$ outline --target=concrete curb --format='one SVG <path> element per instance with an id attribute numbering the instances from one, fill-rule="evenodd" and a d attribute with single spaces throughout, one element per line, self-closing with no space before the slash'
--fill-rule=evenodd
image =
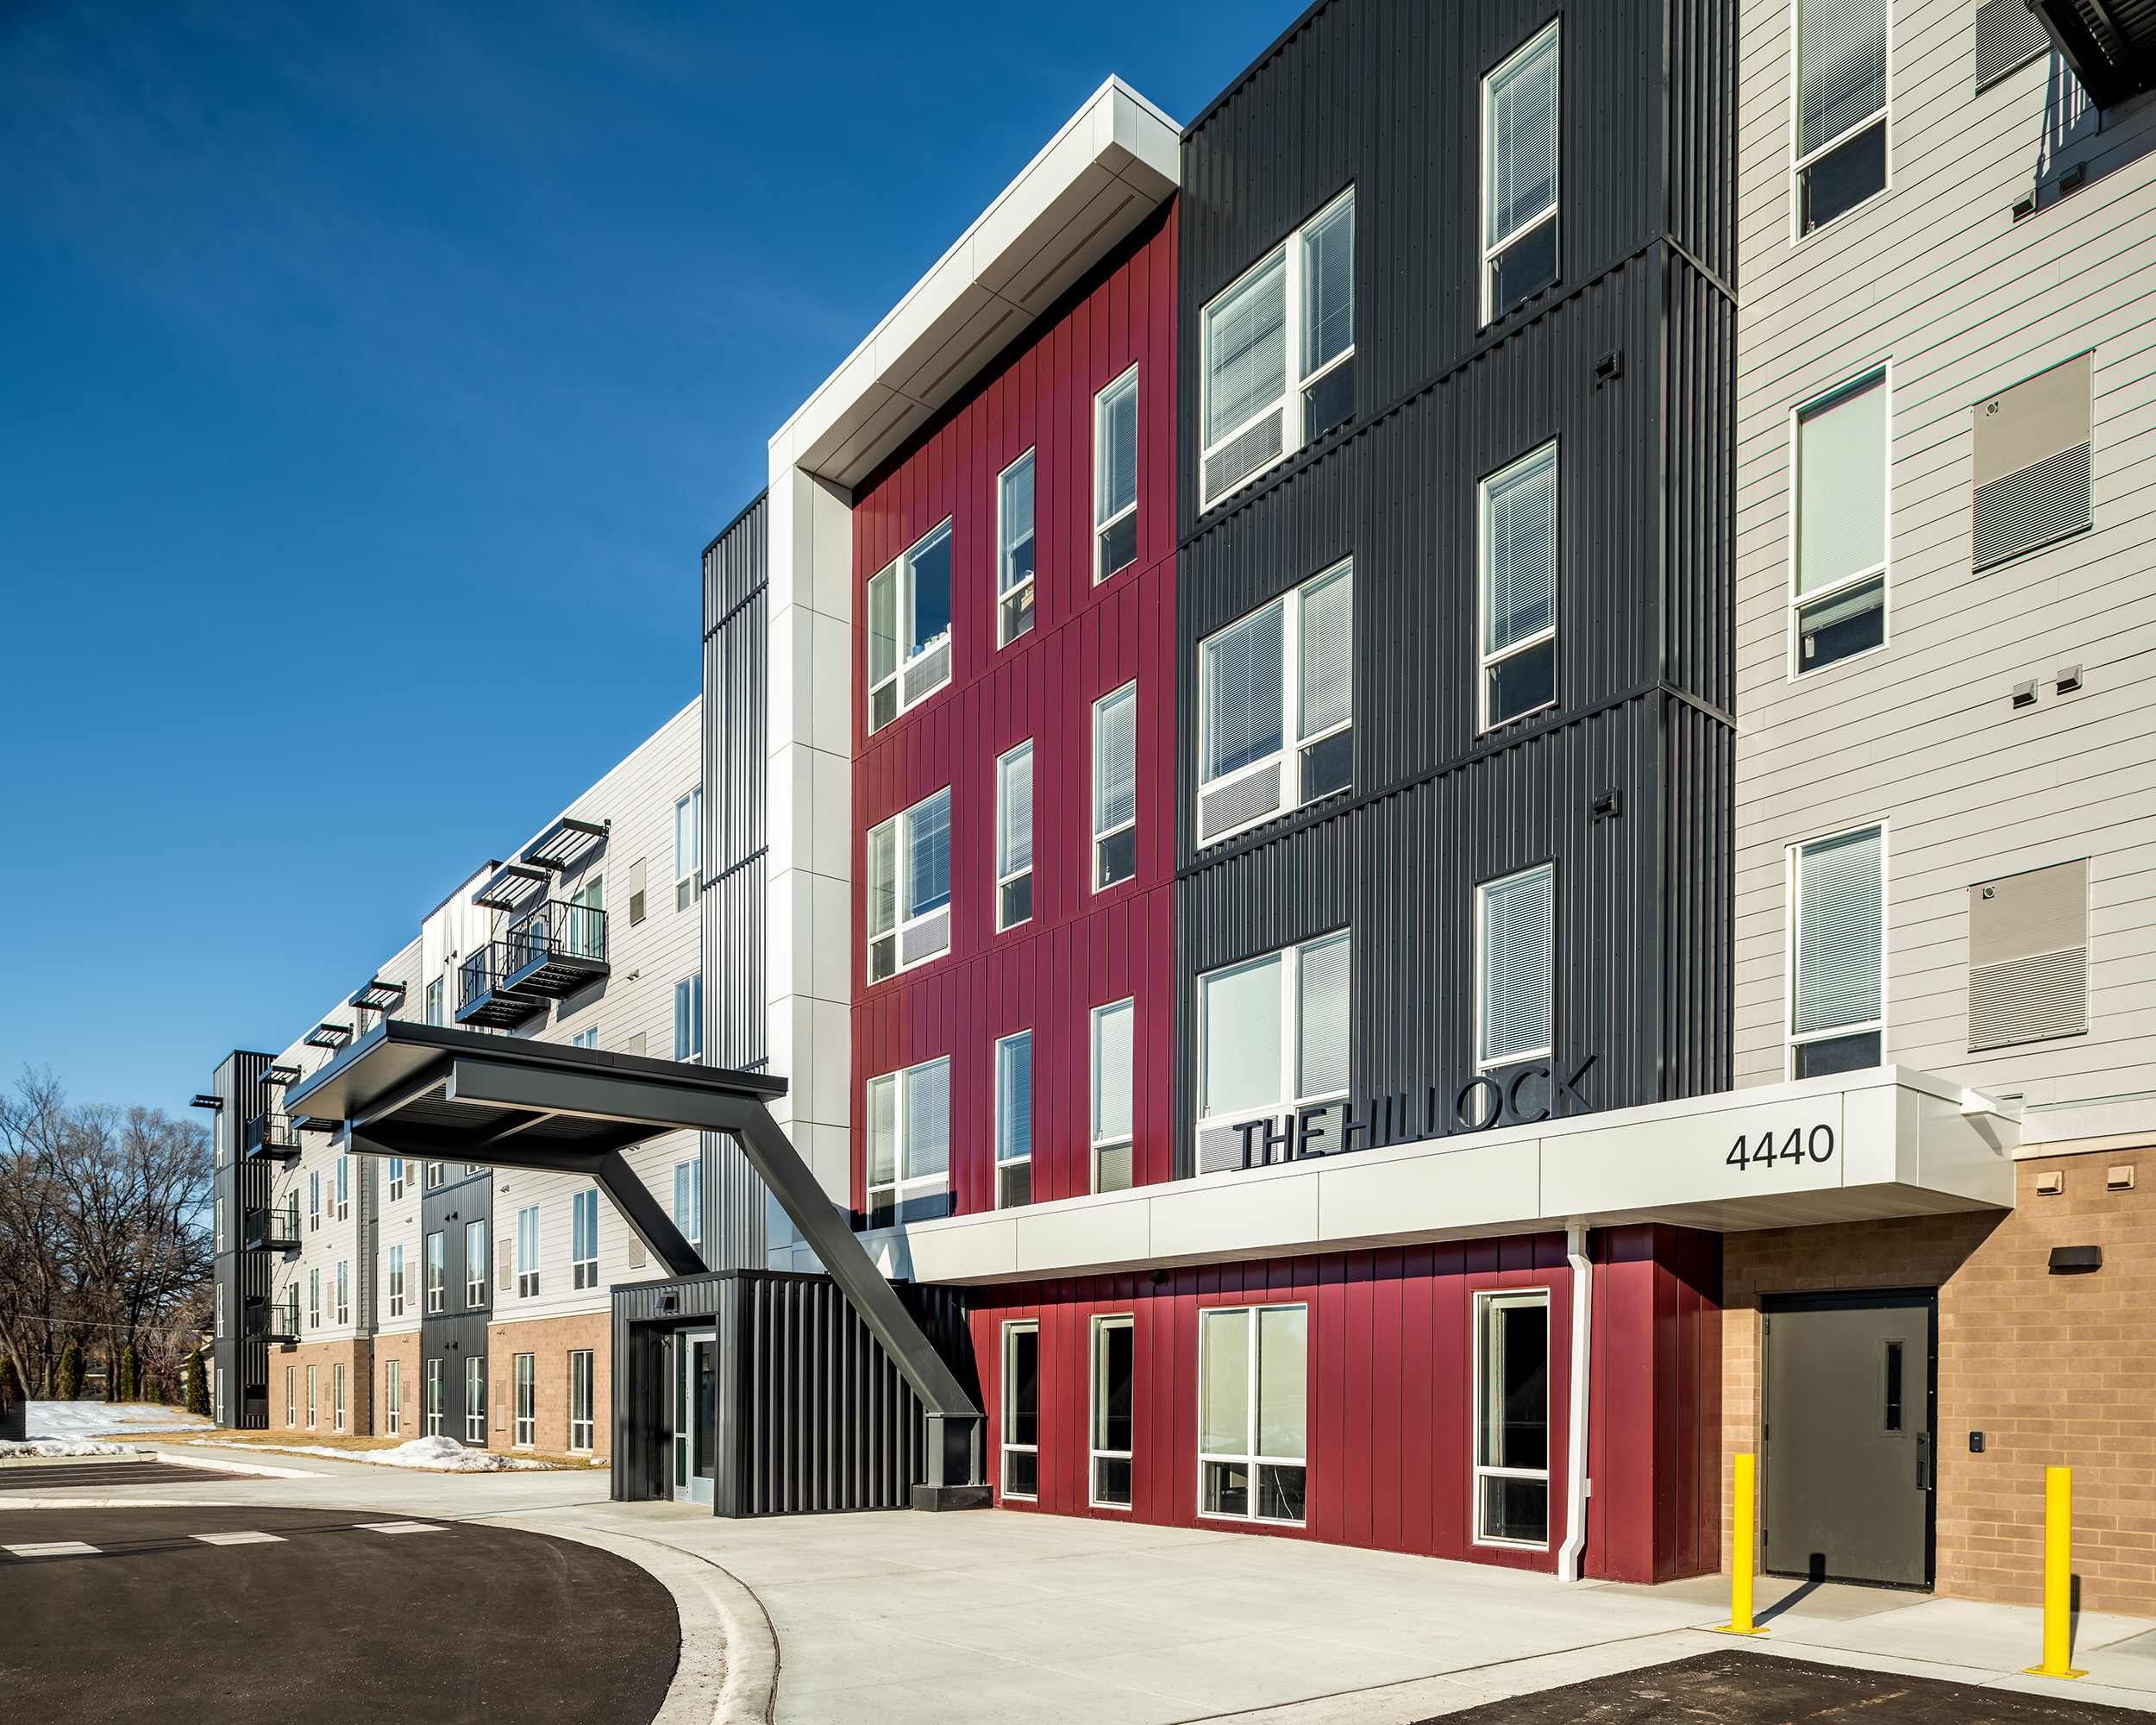
<path id="1" fill-rule="evenodd" d="M 674 1680 L 652 1725 L 768 1725 L 774 1716 L 780 1660 L 776 1634 L 760 1601 L 736 1577 L 707 1559 L 660 1540 L 599 1530 L 554 1519 L 544 1514 L 488 1516 L 488 1523 L 593 1545 L 646 1569 L 674 1595 L 681 1634 L 681 1649 Z"/>

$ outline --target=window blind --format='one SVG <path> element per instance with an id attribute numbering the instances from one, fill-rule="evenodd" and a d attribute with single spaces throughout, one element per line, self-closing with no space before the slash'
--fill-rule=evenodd
<path id="1" fill-rule="evenodd" d="M 1487 96 L 1487 246 L 1495 247 L 1520 230 L 1556 202 L 1557 191 L 1557 38 L 1551 31 L 1489 78 Z"/>
<path id="2" fill-rule="evenodd" d="M 1551 444 L 1491 480 L 1486 487 L 1485 549 L 1486 563 L 1485 654 L 1495 654 L 1552 626 L 1557 556 L 1557 448 Z"/>
<path id="3" fill-rule="evenodd" d="M 1288 260 L 1283 248 L 1207 308 L 1203 318 L 1206 374 L 1206 444 L 1210 448 L 1261 410 L 1282 398 L 1286 390 L 1286 298 Z"/>
<path id="4" fill-rule="evenodd" d="M 1351 195 L 1304 231 L 1303 240 L 1303 374 L 1307 376 L 1349 348 L 1353 341 L 1352 304 L 1354 207 Z"/>
<path id="5" fill-rule="evenodd" d="M 947 904 L 950 899 L 950 798 L 947 788 L 918 804 L 906 817 L 907 827 L 906 897 L 905 913 L 909 919 Z"/>
<path id="6" fill-rule="evenodd" d="M 1031 1035 L 1028 1032 L 1004 1039 L 997 1044 L 996 1101 L 997 1114 L 996 1156 L 1000 1162 L 1029 1157 L 1031 1151 Z"/>
<path id="7" fill-rule="evenodd" d="M 1307 738 L 1349 719 L 1351 711 L 1351 578 L 1345 570 L 1310 586 L 1303 593 L 1300 606 L 1300 659 L 1298 715 L 1300 737 Z"/>
<path id="8" fill-rule="evenodd" d="M 1483 888 L 1482 1061 L 1488 1064 L 1539 1051 L 1551 1046 L 1552 1014 L 1552 874 L 1545 865 Z"/>
<path id="9" fill-rule="evenodd" d="M 1798 866 L 1798 933 L 1796 974 L 1795 1030 L 1800 1034 L 1877 1020 L 1882 1013 L 1883 894 L 1883 834 L 1877 827 L 1807 844 L 1800 849 Z"/>
<path id="10" fill-rule="evenodd" d="M 1883 373 L 1876 373 L 1802 414 L 1798 430 L 1797 590 L 1800 594 L 1814 592 L 1886 561 L 1887 468 L 1886 389 Z"/>
<path id="11" fill-rule="evenodd" d="M 1135 761 L 1136 691 L 1134 685 L 1105 699 L 1095 708 L 1095 832 L 1107 832 L 1136 819 Z"/>
<path id="12" fill-rule="evenodd" d="M 873 935 L 889 932 L 896 924 L 896 894 L 895 824 L 887 822 L 873 830 L 868 838 L 868 913 L 869 932 Z"/>
<path id="13" fill-rule="evenodd" d="M 1274 1107 L 1282 1100 L 1282 994 L 1280 954 L 1203 976 L 1200 982 L 1203 1046 L 1200 1051 L 1200 1115 L 1233 1120 L 1243 1112 Z"/>
<path id="14" fill-rule="evenodd" d="M 1127 1001 L 1100 1011 L 1094 1018 L 1094 1136 L 1096 1142 L 1124 1138 L 1131 1136 L 1133 1077 L 1132 1062 L 1133 1003 Z"/>
<path id="15" fill-rule="evenodd" d="M 1278 602 L 1210 639 L 1204 646 L 1203 729 L 1203 781 L 1209 782 L 1281 750 L 1283 742 L 1283 703 L 1282 654 L 1284 604 Z"/>
<path id="16" fill-rule="evenodd" d="M 1030 451 L 1001 478 L 1001 556 L 1000 592 L 1006 593 L 1033 574 L 1035 522 L 1033 453 Z"/>
<path id="17" fill-rule="evenodd" d="M 905 1176 L 910 1179 L 948 1172 L 949 1161 L 950 1114 L 950 1061 L 941 1060 L 908 1070 L 905 1076 L 906 1108 Z"/>
<path id="18" fill-rule="evenodd" d="M 1137 501 L 1138 377 L 1134 372 L 1113 386 L 1100 399 L 1099 434 L 1097 522 L 1106 522 Z"/>
<path id="19" fill-rule="evenodd" d="M 1350 939 L 1344 936 L 1301 948 L 1299 971 L 1300 1000 L 1297 1096 L 1303 1097 L 1327 1095 L 1347 1089 L 1349 1083 L 1349 1012 Z"/>
<path id="20" fill-rule="evenodd" d="M 872 1186 L 890 1185 L 896 1177 L 896 1075 L 887 1075 L 871 1080 L 868 1087 L 868 1184 Z"/>
<path id="21" fill-rule="evenodd" d="M 1807 155 L 1877 113 L 1885 107 L 1886 16 L 1884 0 L 1799 0 L 1799 156 Z"/>
<path id="22" fill-rule="evenodd" d="M 1009 877 L 1032 867 L 1033 824 L 1032 748 L 1030 742 L 1004 757 L 1000 763 L 1001 787 L 999 830 L 999 876 Z"/>

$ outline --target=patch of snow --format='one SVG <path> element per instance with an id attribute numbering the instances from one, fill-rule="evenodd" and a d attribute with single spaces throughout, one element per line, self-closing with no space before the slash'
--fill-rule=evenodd
<path id="1" fill-rule="evenodd" d="M 210 1422 L 174 1408 L 144 1404 L 108 1404 L 97 1402 L 33 1401 L 25 1403 L 25 1435 L 34 1439 L 65 1440 L 89 1433 L 107 1433 L 123 1427 L 132 1431 L 183 1431 L 205 1428 Z"/>
<path id="2" fill-rule="evenodd" d="M 467 1449 L 451 1436 L 437 1435 L 420 1438 L 389 1450 L 348 1450 L 326 1446 L 253 1444 L 219 1446 L 230 1448 L 321 1457 L 334 1460 L 452 1472 L 488 1472 L 514 1471 L 548 1471 L 550 1464 L 535 1459 L 509 1456 L 491 1451 Z"/>
<path id="3" fill-rule="evenodd" d="M 0 1458 L 47 1457 L 134 1456 L 137 1446 L 91 1441 L 51 1440 L 33 1440 L 22 1442 L 0 1442 Z"/>

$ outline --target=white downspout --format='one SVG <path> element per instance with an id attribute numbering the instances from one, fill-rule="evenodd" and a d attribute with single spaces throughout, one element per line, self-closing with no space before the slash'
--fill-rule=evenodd
<path id="1" fill-rule="evenodd" d="M 1586 1250 L 1587 1226 L 1583 1218 L 1572 1218 L 1567 1224 L 1567 1245 L 1572 1300 L 1567 1498 L 1567 1534 L 1557 1556 L 1557 1578 L 1564 1583 L 1583 1579 L 1587 1505 L 1592 1485 L 1588 1476 L 1588 1411 L 1591 1353 L 1592 1269 Z"/>

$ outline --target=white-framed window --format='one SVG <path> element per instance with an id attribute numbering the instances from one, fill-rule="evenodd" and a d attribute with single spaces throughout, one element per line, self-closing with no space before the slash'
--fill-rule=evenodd
<path id="1" fill-rule="evenodd" d="M 1486 730 L 1554 705 L 1558 503 L 1558 448 L 1553 441 L 1479 483 L 1481 729 Z"/>
<path id="2" fill-rule="evenodd" d="M 285 1211 L 285 1233 L 288 1239 L 297 1241 L 299 1232 L 299 1195 L 296 1185 L 286 1193 Z"/>
<path id="3" fill-rule="evenodd" d="M 1342 931 L 1203 974 L 1198 979 L 1198 1173 L 1206 1176 L 1293 1158 L 1312 1143 L 1320 1153 L 1344 1148 L 1339 1135 L 1350 1075 L 1349 994 L 1351 968 L 1351 935 Z"/>
<path id="4" fill-rule="evenodd" d="M 440 978 L 428 983 L 425 992 L 425 1022 L 430 1026 L 441 1026 L 443 1022 L 443 982 Z"/>
<path id="5" fill-rule="evenodd" d="M 1539 1548 L 1548 1546 L 1549 1471 L 1549 1291 L 1535 1289 L 1479 1292 L 1476 1297 L 1476 1449 L 1475 1453 L 1476 1543 Z"/>
<path id="6" fill-rule="evenodd" d="M 513 1355 L 514 1381 L 514 1412 L 513 1446 L 521 1449 L 536 1446 L 536 1353 L 523 1352 Z"/>
<path id="7" fill-rule="evenodd" d="M 1554 867 L 1545 863 L 1485 883 L 1476 888 L 1476 1065 L 1484 1070 L 1550 1054 L 1553 1044 L 1554 988 Z"/>
<path id="8" fill-rule="evenodd" d="M 425 1366 L 423 1418 L 426 1435 L 441 1435 L 443 1432 L 445 1404 L 444 1362 L 439 1358 L 426 1360 Z"/>
<path id="9" fill-rule="evenodd" d="M 1097 892 L 1135 876 L 1138 808 L 1135 783 L 1137 749 L 1137 686 L 1134 681 L 1099 700 L 1094 706 L 1093 888 Z"/>
<path id="10" fill-rule="evenodd" d="M 997 762 L 997 829 L 998 929 L 1011 927 L 1031 919 L 1033 892 L 1033 744 L 1031 738 L 1000 757 Z"/>
<path id="11" fill-rule="evenodd" d="M 295 1281 L 288 1284 L 286 1290 L 287 1323 L 287 1333 L 297 1336 L 300 1327 L 300 1291 L 298 1283 Z"/>
<path id="12" fill-rule="evenodd" d="M 322 1321 L 321 1270 L 317 1267 L 309 1270 L 309 1328 L 319 1328 Z"/>
<path id="13" fill-rule="evenodd" d="M 391 1358 L 385 1364 L 385 1432 L 386 1435 L 397 1436 L 402 1433 L 401 1395 L 402 1375 L 400 1359 Z"/>
<path id="14" fill-rule="evenodd" d="M 465 1280 L 464 1298 L 467 1307 L 478 1307 L 486 1303 L 488 1255 L 487 1227 L 484 1220 L 467 1222 L 465 1227 L 464 1254 Z"/>
<path id="15" fill-rule="evenodd" d="M 340 1260 L 336 1263 L 335 1275 L 335 1322 L 341 1326 L 350 1323 L 349 1288 L 349 1260 Z"/>
<path id="16" fill-rule="evenodd" d="M 577 1289 L 596 1288 L 599 1284 L 598 1245 L 598 1196 L 595 1188 L 572 1195 L 572 1258 L 573 1287 Z"/>
<path id="17" fill-rule="evenodd" d="M 1207 1309 L 1200 1312 L 1200 1513 L 1204 1515 L 1300 1523 L 1307 1521 L 1307 1306 L 1294 1304 Z"/>
<path id="18" fill-rule="evenodd" d="M 390 1246 L 388 1256 L 388 1313 L 391 1317 L 400 1317 L 404 1312 L 405 1293 L 404 1249 L 401 1243 Z"/>
<path id="19" fill-rule="evenodd" d="M 1093 1190 L 1099 1192 L 1128 1189 L 1134 1180 L 1134 998 L 1095 1007 L 1090 1014 L 1091 1076 L 1091 1157 Z"/>
<path id="20" fill-rule="evenodd" d="M 1207 507 L 1353 415 L 1355 401 L 1354 292 L 1354 194 L 1351 186 L 1206 304 L 1201 315 L 1202 505 Z"/>
<path id="21" fill-rule="evenodd" d="M 949 683 L 952 674 L 952 523 L 948 518 L 868 581 L 868 731 L 877 731 Z"/>
<path id="22" fill-rule="evenodd" d="M 1131 1506 L 1134 1406 L 1134 1320 L 1131 1314 L 1094 1316 L 1092 1321 L 1090 1500 L 1093 1506 L 1127 1509 Z"/>
<path id="23" fill-rule="evenodd" d="M 310 1231 L 318 1231 L 321 1226 L 322 1215 L 321 1174 L 319 1170 L 310 1170 L 308 1180 L 308 1209 Z"/>
<path id="24" fill-rule="evenodd" d="M 405 1180 L 405 1164 L 403 1157 L 390 1157 L 387 1168 L 388 1197 L 391 1201 L 401 1200 L 404 1194 Z"/>
<path id="25" fill-rule="evenodd" d="M 444 1235 L 442 1232 L 432 1232 L 425 1236 L 425 1283 L 426 1311 L 431 1314 L 440 1314 L 445 1310 L 446 1293 Z"/>
<path id="26" fill-rule="evenodd" d="M 318 1366 L 310 1364 L 305 1368 L 306 1385 L 306 1423 L 309 1428 L 315 1428 L 318 1423 Z"/>
<path id="27" fill-rule="evenodd" d="M 335 1189 L 334 1220 L 341 1222 L 348 1220 L 349 1201 L 348 1176 L 348 1157 L 338 1157 L 335 1164 Z"/>
<path id="28" fill-rule="evenodd" d="M 1876 825 L 1790 846 L 1789 875 L 1793 932 L 1789 1042 L 1790 1076 L 1812 1077 L 1877 1066 L 1883 1058 L 1885 828 Z"/>
<path id="29" fill-rule="evenodd" d="M 468 1444 L 483 1445 L 486 1440 L 486 1360 L 481 1355 L 467 1355 L 465 1361 L 465 1439 Z"/>
<path id="30" fill-rule="evenodd" d="M 603 874 L 592 874 L 570 894 L 564 929 L 566 950 L 572 956 L 603 961 L 606 956 Z M 597 1046 L 595 1039 L 587 1045 Z"/>
<path id="31" fill-rule="evenodd" d="M 1488 323 L 1558 279 L 1560 270 L 1558 236 L 1560 44 L 1558 22 L 1555 21 L 1486 77 L 1482 83 L 1483 157 L 1483 322 Z"/>
<path id="32" fill-rule="evenodd" d="M 519 1298 L 534 1297 L 540 1290 L 540 1210 L 537 1205 L 519 1209 L 517 1214 L 516 1247 L 517 1291 Z"/>
<path id="33" fill-rule="evenodd" d="M 1197 828 L 1199 844 L 1210 845 L 1294 808 L 1347 789 L 1352 780 L 1352 683 L 1353 588 L 1351 563 L 1344 561 L 1213 635 L 1200 644 Z"/>
<path id="34" fill-rule="evenodd" d="M 868 870 L 868 981 L 873 982 L 942 955 L 950 947 L 950 792 L 947 787 L 873 828 L 867 836 Z"/>
<path id="35" fill-rule="evenodd" d="M 342 1433 L 346 1429 L 348 1377 L 346 1365 L 341 1363 L 332 1367 L 332 1430 Z"/>
<path id="36" fill-rule="evenodd" d="M 298 1389 L 297 1385 L 298 1368 L 295 1365 L 287 1365 L 286 1375 L 287 1427 L 297 1428 L 298 1425 Z"/>
<path id="37" fill-rule="evenodd" d="M 676 982 L 674 991 L 674 1059 L 678 1062 L 700 1061 L 703 1048 L 702 976 L 700 971 Z"/>
<path id="38" fill-rule="evenodd" d="M 1000 1039 L 994 1044 L 996 1201 L 997 1208 L 1018 1208 L 1030 1203 L 1032 1145 L 1032 1034 L 1029 1029 Z"/>
<path id="39" fill-rule="evenodd" d="M 433 1189 L 442 1185 L 446 1179 L 446 1163 L 430 1161 L 424 1164 L 423 1186 L 425 1189 Z"/>
<path id="40" fill-rule="evenodd" d="M 1095 583 L 1106 580 L 1137 561 L 1138 549 L 1138 370 L 1135 364 L 1095 398 Z"/>
<path id="41" fill-rule="evenodd" d="M 227 1249 L 225 1233 L 225 1210 L 223 1196 L 219 1195 L 214 1201 L 215 1250 L 217 1253 L 223 1253 Z"/>
<path id="42" fill-rule="evenodd" d="M 1036 626 L 1036 555 L 1035 450 L 1029 449 L 1000 475 L 998 513 L 999 563 L 999 643 L 1006 646 Z"/>
<path id="43" fill-rule="evenodd" d="M 573 1033 L 570 1044 L 580 1048 L 596 1050 L 599 1046 L 599 1030 L 595 1025 Z"/>
<path id="44" fill-rule="evenodd" d="M 568 1358 L 569 1376 L 569 1447 L 572 1452 L 589 1452 L 594 1448 L 593 1350 L 571 1350 Z"/>
<path id="45" fill-rule="evenodd" d="M 1890 383 L 1883 367 L 1796 409 L 1791 417 L 1792 483 L 1796 496 L 1790 561 L 1790 676 L 1802 675 L 1883 646 L 1887 640 Z"/>
<path id="46" fill-rule="evenodd" d="M 1794 0 L 1793 234 L 1800 238 L 1883 191 L 1889 183 L 1888 112 L 1890 61 L 1888 0 Z"/>
<path id="47" fill-rule="evenodd" d="M 225 1317 L 224 1283 L 219 1281 L 215 1287 L 213 1324 L 213 1337 L 221 1340 L 225 1335 Z"/>
<path id="48" fill-rule="evenodd" d="M 1007 1322 L 1003 1326 L 1002 1496 L 1033 1500 L 1038 1496 L 1039 1391 L 1039 1339 L 1037 1321 Z"/>
<path id="49" fill-rule="evenodd" d="M 700 785 L 676 802 L 674 812 L 674 855 L 677 912 L 686 910 L 697 896 L 702 858 L 703 813 L 703 788 Z"/>
<path id="50" fill-rule="evenodd" d="M 950 1060 L 946 1057 L 869 1079 L 867 1087 L 868 1224 L 874 1228 L 948 1214 L 950 1205 Z"/>
<path id="51" fill-rule="evenodd" d="M 702 1238 L 702 1166 L 700 1157 L 679 1163 L 674 1167 L 674 1222 L 679 1233 L 692 1244 L 700 1244 Z"/>

